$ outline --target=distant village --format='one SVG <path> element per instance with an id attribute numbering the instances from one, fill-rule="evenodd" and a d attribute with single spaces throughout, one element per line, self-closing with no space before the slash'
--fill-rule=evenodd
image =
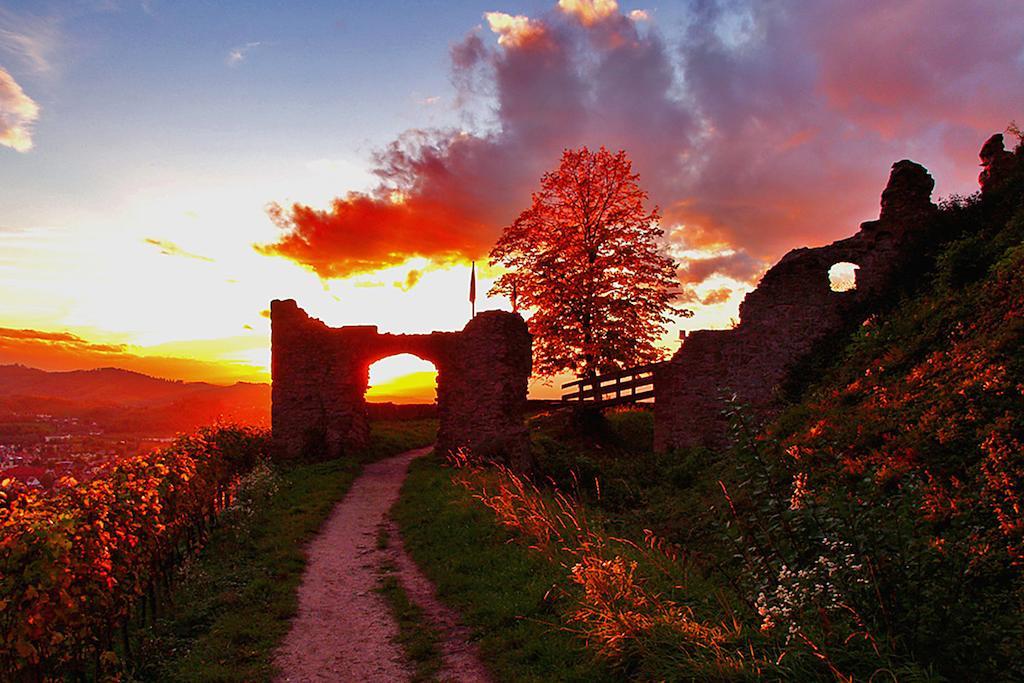
<path id="1" fill-rule="evenodd" d="M 51 489 L 58 487 L 66 477 L 81 482 L 94 478 L 110 463 L 128 455 L 147 452 L 173 441 L 175 437 L 157 437 L 145 435 L 107 433 L 95 422 L 74 417 L 61 417 L 42 413 L 29 415 L 7 416 L 0 424 L 0 480 L 15 479 L 32 488 Z"/>

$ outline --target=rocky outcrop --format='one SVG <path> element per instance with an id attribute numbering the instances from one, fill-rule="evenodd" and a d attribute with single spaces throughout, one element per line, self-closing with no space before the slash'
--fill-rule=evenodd
<path id="1" fill-rule="evenodd" d="M 1005 180 L 1016 168 L 1017 162 L 1016 155 L 1004 149 L 1004 139 L 1002 134 L 995 134 L 986 141 L 979 154 L 982 170 L 979 176 L 979 183 L 983 194 L 987 194 L 1001 185 Z"/>
<path id="2" fill-rule="evenodd" d="M 419 335 L 380 334 L 375 326 L 352 326 L 332 328 L 306 314 L 293 300 L 276 300 L 271 303 L 272 343 L 272 433 L 278 457 L 336 458 L 365 447 L 369 440 L 369 424 L 365 399 L 370 364 L 398 353 L 410 353 L 433 363 L 437 369 L 438 448 L 448 451 L 466 447 L 478 453 L 509 458 L 518 463 L 528 456 L 528 443 L 523 418 L 532 359 L 532 340 L 520 315 L 498 311 L 480 313 L 460 332 L 437 332 Z"/>

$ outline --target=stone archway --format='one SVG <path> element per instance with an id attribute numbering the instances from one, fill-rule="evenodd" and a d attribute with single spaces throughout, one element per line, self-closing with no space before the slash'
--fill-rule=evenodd
<path id="1" fill-rule="evenodd" d="M 464 447 L 486 456 L 500 456 L 518 462 L 528 451 L 528 438 L 523 419 L 532 360 L 532 339 L 522 318 L 514 313 L 491 311 L 480 313 L 459 332 L 435 332 L 428 334 L 380 334 L 375 326 L 347 326 L 334 329 L 309 316 L 292 300 L 271 301 L 272 345 L 272 433 L 278 457 L 339 457 L 367 446 L 370 437 L 365 397 L 370 364 L 398 353 L 409 353 L 432 363 L 437 368 L 438 448 L 446 452 Z"/>

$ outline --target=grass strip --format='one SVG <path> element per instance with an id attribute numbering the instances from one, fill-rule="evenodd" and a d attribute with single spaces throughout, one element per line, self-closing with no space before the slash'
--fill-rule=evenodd
<path id="1" fill-rule="evenodd" d="M 442 664 L 439 634 L 427 621 L 423 610 L 410 600 L 397 574 L 398 568 L 393 562 L 387 561 L 382 566 L 377 591 L 383 596 L 398 626 L 397 644 L 401 647 L 407 658 L 413 665 L 412 683 L 424 683 L 438 680 L 437 676 Z M 378 538 L 378 547 L 386 548 L 388 543 L 387 532 L 382 526 L 381 534 Z"/>

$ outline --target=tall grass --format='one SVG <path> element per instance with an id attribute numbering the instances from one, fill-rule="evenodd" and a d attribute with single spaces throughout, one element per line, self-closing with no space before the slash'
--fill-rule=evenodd
<path id="1" fill-rule="evenodd" d="M 578 636 L 590 647 L 622 671 L 645 678 L 669 677 L 731 680 L 759 675 L 772 667 L 752 651 L 744 628 L 738 620 L 700 618 L 686 601 L 687 585 L 693 583 L 690 567 L 674 547 L 648 530 L 640 542 L 608 534 L 575 495 L 555 487 L 543 491 L 528 478 L 498 463 L 485 468 L 462 452 L 451 457 L 452 479 L 493 513 L 498 524 L 513 531 L 520 541 L 563 569 L 561 581 L 554 586 L 568 606 L 561 612 L 564 629 Z"/>

